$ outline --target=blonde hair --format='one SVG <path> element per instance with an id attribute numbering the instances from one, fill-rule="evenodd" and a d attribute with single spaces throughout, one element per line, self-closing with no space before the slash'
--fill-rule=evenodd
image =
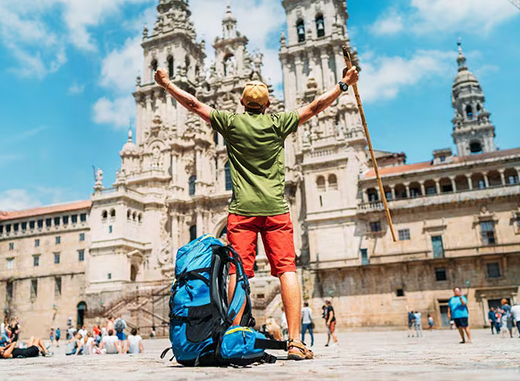
<path id="1" fill-rule="evenodd" d="M 501 304 L 503 305 L 508 304 L 507 298 L 506 300 L 505 298 L 501 300 Z"/>

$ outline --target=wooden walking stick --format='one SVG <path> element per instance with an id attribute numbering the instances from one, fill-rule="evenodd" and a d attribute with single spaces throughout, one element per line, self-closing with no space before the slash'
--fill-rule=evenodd
<path id="1" fill-rule="evenodd" d="M 367 124 L 364 113 L 362 104 L 357 86 L 357 84 L 353 84 L 353 89 L 357 103 L 364 131 L 370 154 L 373 164 L 375 173 L 381 196 L 384 206 L 386 216 L 392 237 L 393 241 L 396 242 L 396 237 L 392 220 L 391 215 L 389 210 L 383 185 L 381 180 L 377 163 L 373 149 L 370 136 L 368 129 Z M 352 66 L 352 64 L 348 48 L 345 43 L 342 47 L 345 63 L 347 68 L 350 69 Z"/>

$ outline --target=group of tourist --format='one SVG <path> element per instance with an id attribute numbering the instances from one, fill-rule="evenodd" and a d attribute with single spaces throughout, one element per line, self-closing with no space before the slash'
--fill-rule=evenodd
<path id="1" fill-rule="evenodd" d="M 516 302 L 513 307 L 509 303 L 507 299 L 501 299 L 501 306 L 496 308 L 491 307 L 488 313 L 488 318 L 491 328 L 491 333 L 495 335 L 495 331 L 499 336 L 502 331 L 502 337 L 506 337 L 508 332 L 510 338 L 513 338 L 513 332 L 516 327 L 518 336 L 520 339 L 520 305 Z"/>
<path id="2" fill-rule="evenodd" d="M 408 312 L 408 337 L 422 337 L 423 333 L 422 324 L 422 313 L 416 310 L 417 311 L 413 311 Z M 428 330 L 433 331 L 434 327 L 434 320 L 431 314 L 427 315 L 428 326 Z"/>
<path id="3" fill-rule="evenodd" d="M 87 331 L 84 325 L 80 330 L 70 332 L 71 336 L 67 343 L 66 355 L 83 355 L 106 354 L 122 354 L 127 353 L 131 354 L 144 353 L 144 349 L 142 341 L 142 337 L 138 334 L 137 329 L 133 328 L 128 336 L 124 332 L 127 327 L 126 322 L 120 316 L 116 319 L 110 317 L 107 322 L 106 326 L 95 325 L 91 331 Z"/>
<path id="4" fill-rule="evenodd" d="M 70 326 L 67 331 L 66 350 L 66 355 L 122 354 L 127 353 L 131 354 L 144 353 L 144 349 L 142 341 L 142 337 L 138 334 L 137 329 L 132 328 L 129 336 L 124 333 L 127 326 L 126 322 L 120 317 L 116 319 L 110 317 L 107 322 L 106 326 L 95 325 L 89 332 L 84 325 L 78 330 Z M 21 327 L 16 317 L 10 324 L 6 318 L 1 325 L 0 358 L 23 358 L 53 355 L 49 350 L 52 345 L 59 347 L 61 333 L 60 328 L 51 328 L 49 334 L 50 344 L 46 347 L 40 337 L 31 337 L 27 343 L 20 343 L 19 338 Z"/>

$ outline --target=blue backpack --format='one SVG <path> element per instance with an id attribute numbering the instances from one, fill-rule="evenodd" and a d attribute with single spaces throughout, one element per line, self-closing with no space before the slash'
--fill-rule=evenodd
<path id="1" fill-rule="evenodd" d="M 174 281 L 171 290 L 169 335 L 174 355 L 178 363 L 187 366 L 200 366 L 247 365 L 254 363 L 274 363 L 277 358 L 266 353 L 264 349 L 287 349 L 287 343 L 283 341 L 268 340 L 264 335 L 252 329 L 256 323 L 251 312 L 250 288 L 240 257 L 230 246 L 225 246 L 217 239 L 209 235 L 203 235 L 179 249 L 177 255 Z M 227 283 L 230 262 L 236 266 L 237 282 L 233 297 L 228 304 Z M 232 326 L 234 319 L 245 302 L 244 312 L 239 326 Z M 167 348 L 160 357 L 163 358 L 170 348 Z"/>

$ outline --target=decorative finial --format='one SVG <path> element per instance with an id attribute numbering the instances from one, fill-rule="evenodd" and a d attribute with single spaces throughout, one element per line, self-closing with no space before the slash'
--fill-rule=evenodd
<path id="1" fill-rule="evenodd" d="M 466 59 L 463 53 L 461 45 L 461 39 L 459 36 L 457 44 L 458 46 L 458 53 L 457 62 L 459 66 L 458 72 L 459 71 L 467 70 L 466 61 Z"/>
<path id="2" fill-rule="evenodd" d="M 128 132 L 128 142 L 133 143 L 132 136 L 132 129 L 131 120 L 130 122 Z"/>
<path id="3" fill-rule="evenodd" d="M 143 39 L 147 38 L 148 36 L 148 32 L 147 23 L 144 24 L 143 33 Z"/>

